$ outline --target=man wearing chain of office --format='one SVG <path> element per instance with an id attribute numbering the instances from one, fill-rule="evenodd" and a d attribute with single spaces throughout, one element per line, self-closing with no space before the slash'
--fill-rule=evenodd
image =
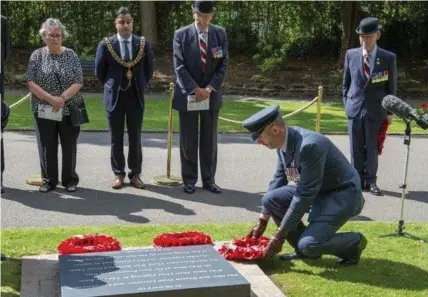
<path id="1" fill-rule="evenodd" d="M 103 98 L 108 120 L 111 139 L 111 167 L 115 177 L 112 184 L 112 188 L 119 189 L 123 187 L 125 178 L 125 159 L 123 149 L 124 125 L 126 120 L 129 141 L 128 164 L 129 170 L 128 177 L 132 186 L 143 190 L 145 186 L 140 177 L 142 170 L 142 156 L 141 133 L 144 109 L 144 89 L 152 77 L 153 71 L 153 62 L 152 51 L 148 41 L 143 37 L 133 35 L 133 19 L 129 10 L 123 6 L 116 12 L 115 24 L 117 34 L 109 38 L 105 38 L 99 43 L 96 55 L 95 73 L 104 87 Z"/>

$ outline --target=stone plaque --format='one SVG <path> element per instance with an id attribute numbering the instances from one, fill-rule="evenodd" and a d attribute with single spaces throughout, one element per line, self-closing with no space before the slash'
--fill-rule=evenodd
<path id="1" fill-rule="evenodd" d="M 59 255 L 61 297 L 127 296 L 168 297 L 184 296 L 189 297 L 226 297 L 230 296 L 237 297 L 250 297 L 250 283 L 210 245 L 193 246 L 162 248 L 129 250 L 68 255 Z"/>

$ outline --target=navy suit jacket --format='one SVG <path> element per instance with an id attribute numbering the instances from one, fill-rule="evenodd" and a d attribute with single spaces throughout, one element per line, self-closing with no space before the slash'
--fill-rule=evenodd
<path id="1" fill-rule="evenodd" d="M 105 109 L 110 112 L 113 111 L 117 103 L 119 95 L 119 88 L 126 73 L 128 70 L 117 62 L 109 51 L 103 39 L 99 44 L 97 50 L 95 62 L 95 74 L 104 87 L 103 96 Z M 152 77 L 153 73 L 153 54 L 149 43 L 146 39 L 143 58 L 131 69 L 133 73 L 132 83 L 136 85 L 139 101 L 144 109 L 144 89 Z M 132 38 L 132 51 L 134 60 L 139 51 L 140 47 L 139 45 L 141 37 L 133 35 Z M 119 57 L 121 57 L 119 39 L 118 41 L 117 34 L 109 38 L 113 48 Z"/>
<path id="2" fill-rule="evenodd" d="M 200 53 L 199 37 L 194 23 L 178 30 L 174 33 L 173 50 L 174 68 L 177 80 L 174 93 L 173 108 L 179 111 L 187 111 L 187 96 L 193 92 L 197 87 L 204 88 L 211 86 L 215 91 L 211 91 L 210 100 L 210 110 L 218 111 L 222 105 L 222 96 L 221 89 L 227 70 L 229 60 L 227 34 L 224 28 L 211 24 L 209 25 L 208 34 L 208 41 L 206 69 L 204 73 L 202 69 L 202 63 Z M 223 58 L 213 58 L 212 48 L 221 47 L 223 54 Z"/>
<path id="3" fill-rule="evenodd" d="M 7 124 L 10 114 L 10 110 L 8 106 L 5 102 L 4 93 L 4 73 L 5 65 L 10 55 L 10 39 L 8 27 L 8 22 L 5 16 L 1 16 L 1 64 L 0 83 L 1 105 L 1 129 L 2 133 Z"/>
<path id="4" fill-rule="evenodd" d="M 383 98 L 389 94 L 396 95 L 397 74 L 396 55 L 383 49 L 378 46 L 375 61 L 375 65 L 369 80 L 366 79 L 363 70 L 363 52 L 362 48 L 349 49 L 346 53 L 344 65 L 344 73 L 342 89 L 343 100 L 347 116 L 352 119 L 357 116 L 361 109 L 364 101 L 366 106 L 368 117 L 374 121 L 384 121 L 386 117 L 387 112 L 381 105 Z M 380 82 L 373 83 L 373 78 L 374 74 L 388 70 L 388 80 Z"/>
<path id="5" fill-rule="evenodd" d="M 287 185 L 288 181 L 285 168 L 296 168 L 300 175 L 300 181 L 297 185 L 294 197 L 281 223 L 281 228 L 288 232 L 295 229 L 305 213 L 309 211 L 308 222 L 323 221 L 344 221 L 359 214 L 363 208 L 364 202 L 358 173 L 342 153 L 328 138 L 321 134 L 298 127 L 287 127 L 287 148 L 285 154 L 281 149 L 277 150 L 278 158 L 276 171 L 269 187 L 268 191 Z"/>

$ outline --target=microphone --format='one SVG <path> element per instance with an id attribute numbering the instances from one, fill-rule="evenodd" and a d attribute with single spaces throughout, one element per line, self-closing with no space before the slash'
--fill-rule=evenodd
<path id="1" fill-rule="evenodd" d="M 393 95 L 388 95 L 383 98 L 382 105 L 385 109 L 395 114 L 404 120 L 409 121 L 414 120 L 424 130 L 428 129 L 428 115 L 422 115 L 424 116 L 419 115 L 417 111 L 410 106 L 410 105 Z"/>

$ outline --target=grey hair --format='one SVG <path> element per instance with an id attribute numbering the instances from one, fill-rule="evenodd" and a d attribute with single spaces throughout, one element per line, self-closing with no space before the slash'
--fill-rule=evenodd
<path id="1" fill-rule="evenodd" d="M 44 38 L 47 30 L 50 29 L 60 29 L 62 32 L 62 40 L 65 40 L 69 35 L 69 34 L 66 30 L 64 25 L 59 21 L 59 19 L 52 18 L 48 18 L 41 26 L 39 33 L 42 38 Z"/>

